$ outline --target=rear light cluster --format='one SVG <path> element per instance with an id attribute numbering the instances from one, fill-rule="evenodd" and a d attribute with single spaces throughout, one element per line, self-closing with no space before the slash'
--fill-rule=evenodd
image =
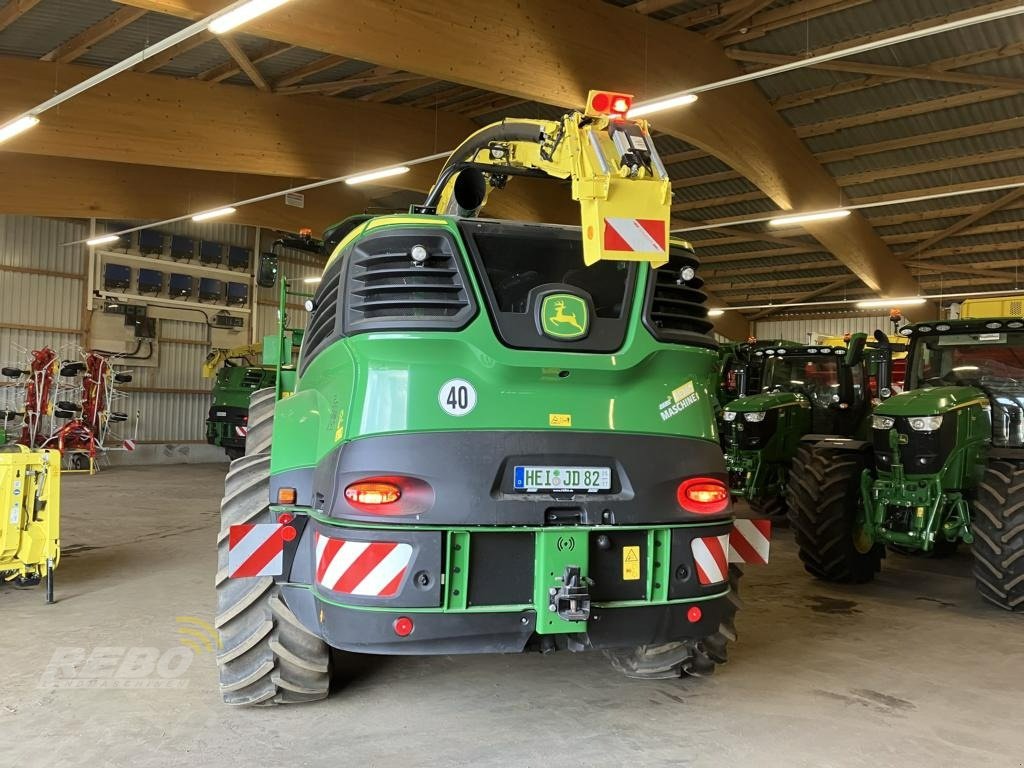
<path id="1" fill-rule="evenodd" d="M 401 489 L 393 483 L 376 481 L 361 481 L 349 485 L 345 491 L 345 497 L 351 504 L 367 506 L 377 506 L 397 502 L 401 497 Z"/>
<path id="2" fill-rule="evenodd" d="M 728 506 L 730 499 L 729 489 L 723 481 L 715 478 L 698 477 L 685 480 L 677 487 L 677 501 L 684 510 L 698 514 L 716 514 L 725 510 Z"/>

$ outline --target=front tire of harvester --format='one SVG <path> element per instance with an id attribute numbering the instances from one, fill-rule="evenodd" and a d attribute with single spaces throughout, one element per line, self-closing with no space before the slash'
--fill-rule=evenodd
<path id="1" fill-rule="evenodd" d="M 642 645 L 628 650 L 609 650 L 604 652 L 613 667 L 628 677 L 636 679 L 669 679 L 687 676 L 700 677 L 711 675 L 717 666 L 727 662 L 727 643 L 736 641 L 735 616 L 741 604 L 739 597 L 739 583 L 742 573 L 738 567 L 730 566 L 730 588 L 726 612 L 716 632 L 703 638 L 655 645 Z"/>
<path id="2" fill-rule="evenodd" d="M 775 497 L 765 497 L 754 499 L 748 499 L 748 505 L 755 516 L 772 518 L 774 520 L 785 520 L 788 514 L 788 507 L 784 496 L 777 496 Z"/>
<path id="3" fill-rule="evenodd" d="M 830 582 L 861 583 L 871 581 L 880 569 L 884 550 L 882 546 L 858 536 L 857 519 L 860 512 L 860 479 L 867 462 L 862 454 L 800 446 L 794 459 L 788 481 L 789 520 L 794 532 L 799 555 L 807 571 L 816 577 Z"/>
<path id="4" fill-rule="evenodd" d="M 221 509 L 221 527 L 218 539 L 218 571 L 216 576 L 217 614 L 215 623 L 221 641 L 217 657 L 221 691 L 225 703 L 236 705 L 268 705 L 314 701 L 327 697 L 330 683 L 330 654 L 326 643 L 303 627 L 281 598 L 279 588 L 271 576 L 228 579 L 228 542 L 230 526 L 239 524 L 272 522 L 269 498 L 270 455 L 245 457 L 233 462 L 225 481 L 225 494 Z"/>
<path id="5" fill-rule="evenodd" d="M 276 387 L 267 387 L 253 392 L 250 397 L 247 426 L 248 430 L 246 438 L 244 455 L 251 456 L 265 452 L 269 452 L 271 443 L 274 408 L 276 404 Z"/>
<path id="6" fill-rule="evenodd" d="M 972 512 L 973 551 L 975 559 L 974 572 L 977 588 L 984 599 L 1005 610 L 1016 611 L 1024 610 L 1024 464 L 1010 461 L 990 460 L 979 486 Z"/>

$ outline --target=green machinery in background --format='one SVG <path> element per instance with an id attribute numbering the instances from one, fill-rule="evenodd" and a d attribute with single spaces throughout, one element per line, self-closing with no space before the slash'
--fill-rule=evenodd
<path id="1" fill-rule="evenodd" d="M 216 369 L 211 404 L 206 422 L 206 438 L 208 443 L 223 448 L 229 459 L 234 460 L 244 455 L 248 424 L 248 411 L 250 399 L 253 392 L 273 385 L 275 381 L 275 372 L 273 368 L 253 364 L 246 356 L 226 357 L 222 366 Z"/>
<path id="2" fill-rule="evenodd" d="M 284 310 L 291 283 L 281 277 L 281 332 L 264 343 L 265 363 L 275 365 L 276 385 L 252 396 L 246 457 L 233 463 L 226 479 L 217 579 L 220 681 L 225 702 L 244 705 L 311 701 L 328 695 L 330 648 L 365 654 L 444 654 L 599 649 L 627 675 L 652 678 L 707 674 L 725 659 L 737 605 L 729 542 L 735 529 L 715 422 L 718 358 L 692 248 L 667 240 L 672 189 L 644 121 L 626 120 L 627 96 L 593 93 L 586 115 L 572 112 L 560 120 L 508 120 L 479 130 L 453 153 L 426 202 L 409 214 L 356 217 L 334 231 L 340 237 L 314 296 L 304 296 L 309 313 L 297 365 L 289 366 L 293 339 Z M 582 227 L 485 220 L 477 216 L 488 195 L 521 175 L 571 180 L 571 195 L 580 203 Z M 258 280 L 264 285 L 278 278 L 273 261 L 263 260 Z"/>
<path id="3" fill-rule="evenodd" d="M 910 341 L 905 391 L 887 400 L 873 412 L 871 436 L 864 440 L 810 441 L 801 448 L 790 477 L 789 494 L 792 521 L 800 554 L 808 571 L 822 579 L 845 582 L 869 582 L 879 570 L 886 546 L 904 553 L 949 554 L 961 542 L 973 544 L 977 589 L 986 600 L 1009 611 L 1024 608 L 1024 322 L 1019 316 L 951 320 L 912 324 L 900 330 Z"/>
<path id="4" fill-rule="evenodd" d="M 778 516 L 786 512 L 785 491 L 790 465 L 803 438 L 809 434 L 865 438 L 868 431 L 868 419 L 874 398 L 888 394 L 889 348 L 883 337 L 878 346 L 867 349 L 865 334 L 854 334 L 846 346 L 795 346 L 757 349 L 754 354 L 755 359 L 763 360 L 760 376 L 761 393 L 735 399 L 721 413 L 723 438 L 731 490 L 735 497 L 745 498 L 755 513 Z"/>
<path id="5" fill-rule="evenodd" d="M 757 394 L 761 391 L 760 372 L 764 362 L 764 356 L 755 355 L 758 350 L 800 346 L 796 343 L 783 340 L 759 340 L 751 338 L 744 342 L 722 343 L 719 350 L 720 364 L 718 395 L 718 404 L 723 407 L 737 398 L 748 395 Z"/>

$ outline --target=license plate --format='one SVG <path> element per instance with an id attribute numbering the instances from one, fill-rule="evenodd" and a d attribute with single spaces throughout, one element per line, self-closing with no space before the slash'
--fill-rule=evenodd
<path id="1" fill-rule="evenodd" d="M 611 490 L 611 469 L 606 467 L 550 466 L 514 466 L 514 489 L 528 492 L 545 491 L 592 491 Z"/>

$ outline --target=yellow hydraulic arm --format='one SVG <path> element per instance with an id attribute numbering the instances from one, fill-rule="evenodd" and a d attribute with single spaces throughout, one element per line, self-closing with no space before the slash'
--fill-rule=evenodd
<path id="1" fill-rule="evenodd" d="M 262 343 L 251 344 L 228 349 L 214 349 L 208 354 L 203 363 L 202 374 L 204 378 L 214 378 L 218 370 L 227 360 L 236 359 L 249 359 L 253 365 L 258 365 L 262 352 L 263 347 Z"/>
<path id="2" fill-rule="evenodd" d="M 646 120 L 627 118 L 631 100 L 630 95 L 591 90 L 585 112 L 568 113 L 558 120 L 509 119 L 487 126 L 469 137 L 449 158 L 423 208 L 442 214 L 475 216 L 484 205 L 491 189 L 503 187 L 511 175 L 545 176 L 571 180 L 571 196 L 580 203 L 585 264 L 590 265 L 601 260 L 646 261 L 657 267 L 667 262 L 672 189 L 670 179 L 658 155 Z"/>

